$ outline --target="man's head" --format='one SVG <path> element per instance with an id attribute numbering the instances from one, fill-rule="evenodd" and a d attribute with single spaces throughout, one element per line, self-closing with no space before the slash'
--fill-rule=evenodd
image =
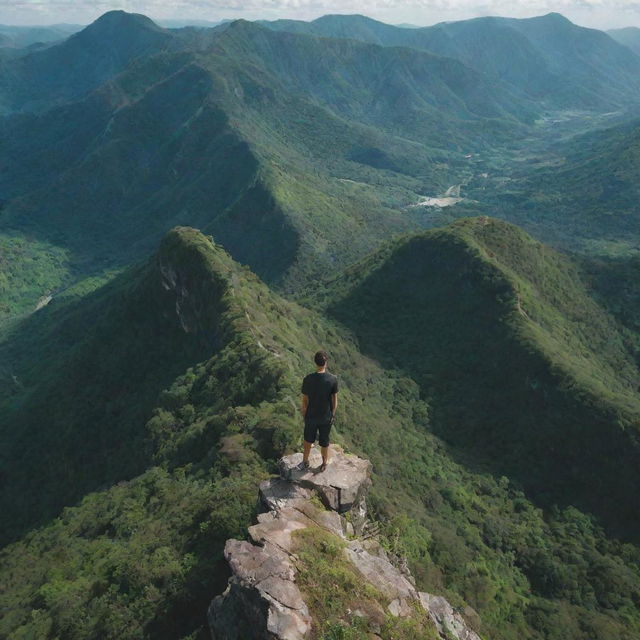
<path id="1" fill-rule="evenodd" d="M 324 367 L 326 364 L 328 360 L 328 356 L 326 352 L 324 351 L 317 351 L 314 357 L 314 360 L 315 364 L 319 367 Z"/>

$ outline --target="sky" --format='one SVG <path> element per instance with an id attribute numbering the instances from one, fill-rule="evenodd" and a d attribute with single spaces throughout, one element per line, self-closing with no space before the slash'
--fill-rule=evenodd
<path id="1" fill-rule="evenodd" d="M 375 0 L 367 2 L 352 0 L 0 0 L 0 24 L 43 24 L 66 23 L 88 24 L 108 10 L 119 9 L 144 14 L 154 19 L 200 20 L 217 21 L 224 19 L 265 19 L 288 18 L 308 20 L 330 13 L 360 13 L 391 24 L 409 23 L 420 26 L 427 26 L 438 22 L 490 15 L 525 17 L 544 14 L 553 11 L 561 13 L 576 23 L 584 26 L 606 29 L 627 26 L 640 26 L 640 0 Z"/>

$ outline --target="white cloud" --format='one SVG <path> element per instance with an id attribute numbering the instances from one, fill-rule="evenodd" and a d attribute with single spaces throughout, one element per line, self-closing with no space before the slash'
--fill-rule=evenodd
<path id="1" fill-rule="evenodd" d="M 14 23 L 90 22 L 109 9 L 119 9 L 146 14 L 153 18 L 197 18 L 213 20 L 243 16 L 250 19 L 284 17 L 309 19 L 328 13 L 361 13 L 390 22 L 410 22 L 418 24 L 430 24 L 443 20 L 452 20 L 484 15 L 506 15 L 521 17 L 543 14 L 552 11 L 563 13 L 578 23 L 605 28 L 625 24 L 640 24 L 640 0 L 370 0 L 365 3 L 354 0 L 178 0 L 174 3 L 167 0 L 0 0 L 0 22 Z"/>

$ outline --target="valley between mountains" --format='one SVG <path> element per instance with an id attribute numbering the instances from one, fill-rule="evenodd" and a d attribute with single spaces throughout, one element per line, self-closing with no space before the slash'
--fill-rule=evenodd
<path id="1" fill-rule="evenodd" d="M 409 567 L 418 591 L 444 596 L 483 640 L 637 640 L 640 636 L 640 543 L 638 481 L 640 462 L 640 225 L 637 206 L 640 111 L 640 64 L 633 32 L 610 34 L 577 26 L 557 13 L 526 20 L 487 18 L 420 28 L 393 27 L 362 16 L 326 16 L 314 21 L 235 21 L 208 27 L 164 28 L 143 15 L 110 10 L 93 23 L 70 33 L 0 30 L 0 249 L 0 637 L 11 639 L 208 639 L 207 608 L 230 578 L 223 552 L 228 538 L 243 538 L 255 520 L 258 485 L 277 472 L 277 460 L 301 447 L 300 383 L 317 348 L 326 348 L 341 387 L 335 442 L 373 464 L 368 510 L 379 547 Z M 311 625 L 315 640 L 358 639 L 350 612 L 336 605 L 329 618 Z M 432 638 L 433 629 L 412 630 L 414 638 Z"/>

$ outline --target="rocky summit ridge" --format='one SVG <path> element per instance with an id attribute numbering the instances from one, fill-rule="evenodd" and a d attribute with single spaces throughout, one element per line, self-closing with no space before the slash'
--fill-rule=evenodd
<path id="1" fill-rule="evenodd" d="M 224 554 L 232 573 L 226 591 L 214 599 L 207 613 L 213 640 L 297 640 L 320 637 L 321 620 L 317 620 L 298 581 L 302 554 L 299 539 L 301 532 L 318 533 L 325 536 L 319 546 L 330 545 L 333 539 L 342 553 L 333 561 L 348 566 L 371 592 L 379 595 L 376 606 L 367 605 L 345 612 L 356 620 L 363 638 L 384 639 L 389 619 L 409 619 L 419 613 L 426 622 L 416 638 L 451 640 L 480 640 L 461 615 L 442 597 L 418 591 L 411 573 L 386 552 L 375 536 L 370 535 L 371 523 L 367 520 L 366 495 L 371 482 L 371 462 L 346 453 L 338 446 L 333 446 L 330 464 L 324 472 L 320 472 L 321 457 L 317 448 L 312 451 L 309 470 L 301 470 L 302 453 L 284 456 L 279 462 L 280 476 L 261 482 L 259 490 L 260 513 L 256 524 L 248 528 L 249 541 L 227 540 Z M 347 594 L 334 594 L 329 596 L 341 599 Z"/>

